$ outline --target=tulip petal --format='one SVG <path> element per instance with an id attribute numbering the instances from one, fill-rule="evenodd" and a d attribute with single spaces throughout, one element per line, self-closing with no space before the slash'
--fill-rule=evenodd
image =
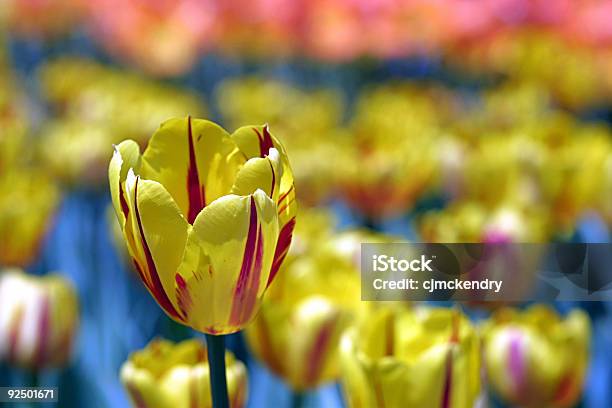
<path id="1" fill-rule="evenodd" d="M 293 174 L 284 147 L 269 131 L 268 125 L 262 126 L 249 126 L 241 127 L 231 135 L 238 147 L 248 160 L 257 157 L 265 158 L 272 155 L 275 150 L 279 154 L 282 171 L 278 193 L 278 198 L 274 195 L 279 216 L 279 224 L 281 228 L 281 234 L 276 247 L 273 266 L 267 286 L 271 284 L 287 254 L 292 238 L 297 208 Z"/>
<path id="2" fill-rule="evenodd" d="M 216 199 L 228 193 L 234 181 L 236 173 L 245 160 L 238 151 L 235 144 L 224 129 L 209 121 L 189 118 L 183 119 L 171 119 L 163 123 L 153 135 L 143 156 L 142 177 L 160 182 L 168 190 L 189 222 L 193 223 L 202 208 Z"/>
<path id="3" fill-rule="evenodd" d="M 123 228 L 127 215 L 128 207 L 124 195 L 124 191 L 122 185 L 125 181 L 130 167 L 138 171 L 140 164 L 140 149 L 137 143 L 131 140 L 126 140 L 116 146 L 109 167 L 109 178 L 110 188 L 113 205 L 121 227 Z"/>
<path id="4" fill-rule="evenodd" d="M 339 309 L 325 298 L 313 296 L 302 302 L 298 307 L 292 319 L 296 329 L 305 335 L 293 340 L 290 346 L 295 351 L 289 354 L 305 360 L 296 362 L 296 368 L 301 366 L 302 370 L 296 370 L 297 377 L 293 381 L 308 388 L 318 386 L 318 380 L 324 376 L 324 372 L 329 369 L 329 363 L 333 348 L 338 344 L 341 326 Z"/>
<path id="5" fill-rule="evenodd" d="M 190 325 L 199 330 L 212 334 L 229 333 L 237 331 L 252 318 L 257 310 L 257 304 L 263 293 L 270 272 L 276 240 L 278 236 L 278 222 L 275 205 L 263 191 L 257 190 L 254 194 L 247 196 L 228 195 L 216 200 L 204 209 L 196 219 L 188 241 L 183 263 L 176 278 L 177 283 L 184 282 L 177 289 L 193 308 L 187 311 Z"/>
<path id="6" fill-rule="evenodd" d="M 270 149 L 279 145 L 278 141 L 272 136 L 267 125 L 261 126 L 244 126 L 235 131 L 232 136 L 241 151 L 247 158 L 260 157 L 262 158 L 268 155 Z"/>
<path id="7" fill-rule="evenodd" d="M 128 220 L 135 239 L 128 241 L 128 248 L 143 281 L 151 293 L 167 314 L 176 319 L 181 320 L 182 316 L 174 294 L 175 285 L 174 276 L 182 260 L 186 244 L 189 225 L 184 219 L 178 207 L 166 189 L 158 182 L 140 179 L 130 169 L 126 182 L 126 199 L 131 215 Z M 128 226 L 126 222 L 126 231 Z"/>
<path id="8" fill-rule="evenodd" d="M 133 406 L 138 408 L 145 407 L 163 407 L 170 406 L 170 402 L 160 388 L 155 378 L 147 371 L 139 368 L 130 362 L 121 367 L 120 378 L 126 389 L 129 398 Z"/>
<path id="9" fill-rule="evenodd" d="M 280 163 L 279 152 L 275 149 L 270 149 L 270 155 L 264 158 L 252 158 L 248 160 L 238 173 L 232 190 L 232 194 L 241 195 L 248 195 L 253 193 L 258 189 L 263 190 L 274 201 L 279 195 L 280 181 L 282 174 L 282 168 Z"/>

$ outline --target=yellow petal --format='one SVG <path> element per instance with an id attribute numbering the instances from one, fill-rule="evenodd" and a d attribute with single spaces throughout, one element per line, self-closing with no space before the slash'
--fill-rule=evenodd
<path id="1" fill-rule="evenodd" d="M 193 222 L 202 208 L 223 195 L 229 193 L 239 167 L 246 161 L 238 151 L 235 144 L 224 129 L 209 121 L 198 119 L 184 118 L 182 119 L 171 119 L 161 124 L 160 128 L 153 135 L 143 156 L 144 161 L 141 173 L 143 177 L 160 182 L 170 193 L 189 222 Z"/>
<path id="2" fill-rule="evenodd" d="M 188 241 L 184 260 L 179 272 L 180 279 L 179 302 L 190 306 L 186 310 L 190 325 L 198 330 L 212 334 L 229 333 L 237 331 L 250 321 L 258 309 L 260 299 L 264 292 L 269 275 L 278 233 L 278 221 L 275 205 L 263 191 L 257 190 L 254 194 L 247 196 L 228 195 L 216 200 L 204 209 L 196 219 Z"/>
<path id="3" fill-rule="evenodd" d="M 280 182 L 282 175 L 282 169 L 278 151 L 273 148 L 268 156 L 264 158 L 250 158 L 239 171 L 236 177 L 236 180 L 232 189 L 232 194 L 241 195 L 248 195 L 254 193 L 257 189 L 261 189 L 275 202 L 279 195 Z"/>
<path id="4" fill-rule="evenodd" d="M 293 173 L 284 147 L 270 132 L 268 126 L 244 126 L 235 131 L 231 136 L 247 159 L 258 157 L 263 158 L 273 155 L 278 151 L 282 173 L 278 194 L 274 193 L 274 200 L 277 205 L 277 210 L 279 215 L 280 235 L 274 257 L 274 262 L 267 286 L 272 282 L 282 263 L 287 254 L 292 238 L 297 210 Z"/>
<path id="5" fill-rule="evenodd" d="M 120 378 L 126 390 L 132 406 L 137 407 L 164 408 L 169 408 L 174 406 L 162 391 L 157 383 L 151 374 L 145 370 L 139 369 L 129 362 L 122 366 L 120 374 Z"/>
<path id="6" fill-rule="evenodd" d="M 293 333 L 299 332 L 300 336 L 289 339 L 288 352 L 285 359 L 291 370 L 291 383 L 302 389 L 315 388 L 324 382 L 333 380 L 337 374 L 334 363 L 339 342 L 339 337 L 343 324 L 340 312 L 332 303 L 323 297 L 313 296 L 302 301 L 297 307 L 292 317 Z"/>
<path id="7" fill-rule="evenodd" d="M 140 150 L 138 144 L 131 140 L 127 140 L 116 146 L 109 167 L 109 181 L 111 194 L 113 205 L 121 227 L 123 228 L 126 218 L 126 203 L 122 186 L 126 179 L 128 171 L 132 167 L 137 173 L 140 166 Z"/>
<path id="8" fill-rule="evenodd" d="M 155 181 L 139 179 L 130 169 L 126 181 L 126 199 L 129 210 L 128 221 L 131 225 L 126 224 L 125 231 L 133 233 L 133 240 L 128 240 L 128 248 L 143 281 L 153 296 L 168 315 L 179 321 L 184 318 L 184 314 L 180 308 L 175 296 L 175 274 L 181 263 L 186 244 L 189 225 L 185 220 L 176 204 L 170 195 L 162 185 Z"/>

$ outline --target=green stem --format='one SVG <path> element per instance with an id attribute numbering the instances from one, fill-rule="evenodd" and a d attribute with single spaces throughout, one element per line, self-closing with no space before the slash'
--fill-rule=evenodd
<path id="1" fill-rule="evenodd" d="M 207 348 L 210 371 L 210 382 L 213 405 L 214 408 L 229 408 L 229 404 L 226 377 L 225 354 L 225 340 L 223 335 L 214 335 L 206 334 Z"/>
<path id="2" fill-rule="evenodd" d="M 305 395 L 303 392 L 297 391 L 293 391 L 292 393 L 291 406 L 293 408 L 302 408 L 304 405 Z"/>
<path id="3" fill-rule="evenodd" d="M 26 377 L 25 381 L 27 387 L 38 387 L 39 385 L 39 375 L 37 370 L 35 369 L 31 369 L 26 372 Z"/>
<path id="4" fill-rule="evenodd" d="M 32 369 L 26 372 L 26 374 L 25 382 L 26 382 L 25 386 L 30 387 L 39 387 L 40 383 L 40 379 L 38 370 L 36 369 Z M 37 404 L 35 403 L 31 403 L 27 405 L 33 408 L 35 408 Z"/>

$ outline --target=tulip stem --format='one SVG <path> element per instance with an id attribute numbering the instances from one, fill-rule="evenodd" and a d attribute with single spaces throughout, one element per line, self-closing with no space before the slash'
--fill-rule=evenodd
<path id="1" fill-rule="evenodd" d="M 229 408 L 226 374 L 225 357 L 225 336 L 221 335 L 216 335 L 206 334 L 207 349 L 210 371 L 210 383 L 212 395 L 213 407 L 216 408 Z"/>
<path id="2" fill-rule="evenodd" d="M 305 396 L 306 395 L 302 392 L 298 391 L 293 391 L 292 394 L 291 407 L 294 408 L 302 408 L 304 404 Z"/>
<path id="3" fill-rule="evenodd" d="M 28 371 L 27 370 L 26 375 L 25 386 L 30 387 L 38 387 L 39 385 L 39 375 L 37 369 L 33 369 Z"/>

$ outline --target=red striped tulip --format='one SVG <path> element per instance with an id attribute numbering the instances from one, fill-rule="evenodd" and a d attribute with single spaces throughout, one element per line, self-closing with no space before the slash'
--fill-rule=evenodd
<path id="1" fill-rule="evenodd" d="M 588 364 L 590 329 L 589 319 L 585 313 L 577 310 L 572 312 L 564 319 L 547 306 L 537 305 L 523 312 L 510 309 L 499 310 L 484 327 L 484 355 L 489 383 L 496 394 L 511 404 L 523 407 L 547 407 L 558 408 L 574 406 L 582 391 Z"/>
<path id="2" fill-rule="evenodd" d="M 192 407 L 207 408 L 213 407 L 209 382 L 210 373 L 206 347 L 199 341 L 194 339 L 175 344 L 169 341 L 159 339 L 153 341 L 142 350 L 134 352 L 122 366 L 120 376 L 133 407 L 168 408 L 188 408 Z M 230 407 L 239 408 L 245 405 L 247 393 L 247 372 L 245 366 L 230 353 L 226 352 L 227 373 Z"/>
<path id="3" fill-rule="evenodd" d="M 54 274 L 42 277 L 28 275 L 18 270 L 8 270 L 0 273 L 0 358 L 9 362 L 37 370 L 49 367 L 58 367 L 66 363 L 70 356 L 75 333 L 78 326 L 78 301 L 76 293 L 71 284 L 62 276 Z"/>
<path id="4" fill-rule="evenodd" d="M 473 408 L 477 399 L 480 388 L 480 365 L 478 341 L 475 332 L 468 319 L 455 310 L 447 309 L 418 309 L 414 310 L 382 308 L 375 311 L 361 324 L 349 329 L 343 336 L 340 348 L 343 384 L 349 407 L 359 408 L 378 407 L 412 407 Z"/>
<path id="5" fill-rule="evenodd" d="M 165 312 L 176 321 L 208 334 L 228 334 L 241 330 L 255 315 L 266 288 L 270 285 L 287 253 L 295 221 L 296 206 L 292 172 L 284 148 L 265 126 L 249 126 L 241 128 L 231 135 L 214 123 L 204 120 L 187 118 L 168 120 L 155 132 L 142 156 L 137 144 L 130 140 L 118 144 L 110 164 L 109 177 L 114 207 L 130 254 L 143 282 Z"/>

